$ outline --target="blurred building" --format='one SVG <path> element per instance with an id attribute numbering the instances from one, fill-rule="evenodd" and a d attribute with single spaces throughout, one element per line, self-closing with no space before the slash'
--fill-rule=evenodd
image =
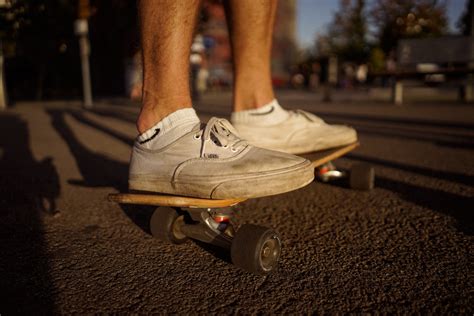
<path id="1" fill-rule="evenodd" d="M 205 39 L 205 43 L 207 50 L 208 65 L 210 77 L 209 78 L 211 86 L 222 85 L 230 85 L 232 78 L 232 58 L 224 8 L 219 0 L 205 0 L 203 5 L 202 24 L 200 29 Z M 297 50 L 296 41 L 296 0 L 287 0 L 278 2 L 272 52 L 272 75 L 275 86 L 286 86 L 289 81 L 292 66 L 296 64 L 296 54 Z"/>

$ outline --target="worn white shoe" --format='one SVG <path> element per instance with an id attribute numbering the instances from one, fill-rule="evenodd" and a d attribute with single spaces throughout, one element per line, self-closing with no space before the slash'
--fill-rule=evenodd
<path id="1" fill-rule="evenodd" d="M 223 119 L 213 118 L 205 125 L 197 124 L 190 132 L 159 149 L 150 149 L 146 141 L 136 141 L 132 152 L 129 176 L 129 188 L 133 190 L 150 191 L 178 195 L 217 199 L 236 198 L 248 198 L 272 195 L 294 190 L 304 186 L 311 182 L 314 176 L 314 170 L 308 160 L 289 154 L 255 147 L 240 138 L 230 123 Z M 159 138 L 160 132 L 157 128 L 157 132 Z"/>
<path id="2" fill-rule="evenodd" d="M 236 129 L 241 137 L 253 145 L 265 148 L 294 154 L 298 154 L 327 149 L 353 143 L 357 141 L 357 133 L 353 128 L 342 125 L 330 125 L 326 123 L 320 118 L 313 114 L 302 110 L 292 111 L 285 111 L 275 100 L 261 108 L 254 110 L 233 113 L 231 119 L 233 125 Z"/>

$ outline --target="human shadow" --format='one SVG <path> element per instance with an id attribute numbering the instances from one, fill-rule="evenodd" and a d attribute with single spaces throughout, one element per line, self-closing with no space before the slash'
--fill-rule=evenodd
<path id="1" fill-rule="evenodd" d="M 57 213 L 56 206 L 56 199 L 60 194 L 60 184 L 59 177 L 52 158 L 48 157 L 38 162 L 34 157 L 29 146 L 30 141 L 27 123 L 14 114 L 1 114 L 0 119 L 0 251 L 1 255 L 0 266 L 0 283 L 2 295 L 2 300 L 0 313 L 11 314 L 55 314 L 55 288 L 51 279 L 49 259 L 47 254 L 42 220 L 44 216 L 51 216 Z"/>

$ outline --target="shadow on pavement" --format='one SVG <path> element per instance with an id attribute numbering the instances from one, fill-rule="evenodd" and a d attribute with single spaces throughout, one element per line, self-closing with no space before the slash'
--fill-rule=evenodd
<path id="1" fill-rule="evenodd" d="M 328 120 L 333 119 L 348 121 L 354 120 L 387 123 L 394 123 L 402 125 L 410 125 L 418 127 L 420 126 L 435 127 L 458 129 L 466 129 L 470 130 L 474 129 L 474 124 L 469 123 L 457 122 L 442 121 L 432 120 L 425 120 L 409 118 L 395 118 L 385 117 L 374 115 L 367 115 L 331 113 L 317 111 L 319 112 L 317 114 L 322 116 L 328 119 Z"/>
<path id="2" fill-rule="evenodd" d="M 130 146 L 133 146 L 134 140 L 134 139 L 124 135 L 104 126 L 97 123 L 89 119 L 85 116 L 84 117 L 83 112 L 77 111 L 68 111 L 67 113 L 71 115 L 73 117 L 78 121 L 93 128 L 94 128 L 115 138 Z"/>
<path id="3" fill-rule="evenodd" d="M 117 161 L 106 156 L 89 150 L 79 141 L 71 129 L 66 123 L 64 116 L 69 111 L 53 110 L 46 111 L 52 117 L 52 125 L 67 144 L 68 148 L 75 158 L 80 172 L 84 180 L 69 180 L 70 183 L 90 187 L 113 187 L 120 191 L 127 190 L 128 165 Z"/>
<path id="4" fill-rule="evenodd" d="M 70 184 L 88 187 L 112 187 L 121 192 L 126 192 L 128 189 L 128 164 L 120 162 L 99 153 L 91 151 L 81 143 L 68 125 L 65 120 L 65 115 L 70 114 L 81 122 L 117 138 L 117 133 L 111 133 L 108 129 L 97 124 L 87 124 L 90 122 L 78 111 L 73 111 L 67 110 L 47 110 L 52 120 L 52 125 L 66 143 L 70 151 L 76 160 L 78 167 L 83 179 L 68 179 Z M 149 233 L 149 223 L 152 213 L 152 207 L 136 207 L 132 205 L 121 205 L 123 211 L 134 223 L 144 231 Z M 119 139 L 128 143 L 122 136 Z"/>
<path id="5" fill-rule="evenodd" d="M 433 211 L 444 214 L 453 218 L 456 220 L 456 228 L 465 234 L 470 235 L 474 235 L 474 213 L 470 210 L 474 209 L 474 198 L 463 196 L 457 194 L 410 184 L 405 182 L 399 181 L 375 175 L 375 187 L 385 189 L 397 194 L 404 200 Z M 328 184 L 342 188 L 351 189 L 346 178 L 331 180 Z M 352 155 L 347 155 L 347 159 L 353 159 Z M 351 172 L 347 169 L 339 169 L 346 172 Z"/>
<path id="6" fill-rule="evenodd" d="M 449 216 L 453 218 L 457 221 L 457 229 L 466 234 L 470 235 L 474 235 L 474 213 L 471 211 L 474 207 L 474 198 L 438 190 L 419 186 L 400 181 L 387 178 L 376 175 L 374 186 L 388 190 L 400 195 L 400 198 L 416 204 L 420 206 Z M 353 153 L 349 153 L 346 158 L 353 160 L 366 162 L 372 164 L 396 169 L 414 173 L 424 176 L 455 182 L 466 185 L 472 185 L 474 178 L 468 175 L 452 172 L 440 171 L 432 169 L 409 165 L 398 163 L 376 158 L 367 157 Z"/>
<path id="7" fill-rule="evenodd" d="M 420 206 L 449 216 L 455 219 L 457 224 L 457 229 L 467 235 L 474 235 L 474 214 L 472 211 L 474 208 L 474 198 L 463 196 L 430 188 L 426 188 L 382 177 L 377 177 L 376 182 L 376 186 L 399 194 L 402 199 L 416 204 Z"/>
<path id="8" fill-rule="evenodd" d="M 2 296 L 0 306 L 0 313 L 11 314 L 51 314 L 55 312 L 55 289 L 50 276 L 50 266 L 45 243 L 42 216 L 56 213 L 56 206 L 55 199 L 60 195 L 60 184 L 58 174 L 51 158 L 47 158 L 41 161 L 36 161 L 29 147 L 30 140 L 27 124 L 15 115 L 4 114 L 0 115 L 0 251 L 1 255 L 0 266 L 0 281 Z"/>
<path id="9" fill-rule="evenodd" d="M 356 124 L 352 124 L 359 134 L 372 135 L 405 140 L 412 140 L 424 142 L 430 142 L 439 146 L 452 148 L 467 149 L 474 149 L 474 142 L 472 141 L 472 137 L 464 136 L 466 137 L 461 136 L 453 137 L 455 136 L 446 137 L 443 140 L 442 136 L 435 135 L 429 131 L 423 132 L 425 131 L 397 131 L 396 127 L 384 128 L 384 129 L 373 127 L 366 127 Z"/>
<path id="10" fill-rule="evenodd" d="M 93 109 L 89 111 L 91 112 L 102 117 L 109 117 L 117 119 L 127 123 L 131 123 L 135 124 L 137 119 L 138 114 L 122 111 L 119 110 L 121 109 L 113 110 L 97 109 Z"/>
<path id="11" fill-rule="evenodd" d="M 474 177 L 469 175 L 455 172 L 442 171 L 433 169 L 400 163 L 377 158 L 363 156 L 355 153 L 349 153 L 346 157 L 353 160 L 361 161 L 382 166 L 396 169 L 414 173 L 424 176 L 430 177 L 438 179 L 450 181 L 466 185 L 472 185 L 474 182 Z"/>

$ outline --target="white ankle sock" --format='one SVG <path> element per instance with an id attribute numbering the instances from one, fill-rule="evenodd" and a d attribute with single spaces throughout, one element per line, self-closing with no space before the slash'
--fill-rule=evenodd
<path id="1" fill-rule="evenodd" d="M 200 121 L 194 109 L 192 108 L 186 108 L 175 111 L 164 118 L 162 120 L 146 131 L 138 136 L 136 140 L 141 146 L 151 150 L 161 148 L 173 142 L 193 129 Z"/>
<path id="2" fill-rule="evenodd" d="M 237 112 L 233 112 L 231 115 L 231 119 L 232 123 L 246 124 L 251 125 L 268 126 L 277 124 L 287 119 L 289 114 L 288 112 L 281 107 L 276 99 L 260 108 L 256 109 L 248 110 Z"/>

